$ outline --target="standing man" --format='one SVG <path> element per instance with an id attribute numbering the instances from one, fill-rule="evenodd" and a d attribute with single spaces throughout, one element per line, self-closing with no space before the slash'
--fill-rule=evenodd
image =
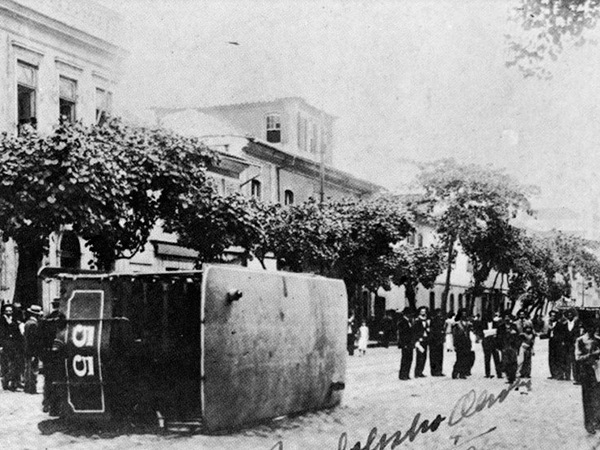
<path id="1" fill-rule="evenodd" d="M 353 312 L 348 319 L 347 332 L 347 350 L 349 355 L 352 356 L 354 355 L 355 345 L 355 333 L 354 329 L 355 325 L 355 316 Z"/>
<path id="2" fill-rule="evenodd" d="M 39 325 L 40 337 L 40 351 L 42 360 L 44 367 L 43 408 L 44 412 L 48 412 L 51 408 L 53 392 L 56 392 L 56 388 L 53 388 L 53 382 L 60 379 L 60 371 L 62 363 L 57 356 L 60 352 L 55 352 L 53 347 L 60 330 L 63 329 L 66 323 L 66 315 L 60 311 L 61 297 L 56 297 L 51 301 L 52 311 L 46 316 L 45 316 Z"/>
<path id="3" fill-rule="evenodd" d="M 563 324 L 564 330 L 563 338 L 564 364 L 564 380 L 571 381 L 571 373 L 575 384 L 579 384 L 578 369 L 575 360 L 575 343 L 580 334 L 580 326 L 578 318 L 577 318 L 573 309 L 568 309 L 564 315 L 566 320 Z"/>
<path id="4" fill-rule="evenodd" d="M 595 434 L 600 428 L 600 385 L 597 374 L 600 356 L 600 341 L 597 334 L 598 328 L 596 321 L 587 319 L 583 323 L 585 333 L 576 340 L 575 353 L 576 360 L 580 365 L 580 377 L 582 388 L 582 397 L 584 417 L 584 425 L 589 434 Z"/>
<path id="5" fill-rule="evenodd" d="M 402 350 L 400 370 L 399 371 L 399 380 L 406 380 L 410 379 L 409 375 L 412 364 L 414 347 L 412 318 L 413 314 L 409 308 L 406 308 L 400 313 L 397 327 L 398 331 L 398 347 Z"/>
<path id="6" fill-rule="evenodd" d="M 386 312 L 382 320 L 381 328 L 383 332 L 382 339 L 382 344 L 384 348 L 389 348 L 389 341 L 392 336 L 394 331 L 393 320 L 389 313 L 390 312 Z"/>
<path id="7" fill-rule="evenodd" d="M 430 347 L 430 368 L 432 376 L 444 376 L 443 371 L 444 344 L 446 337 L 444 316 L 441 309 L 437 308 L 434 312 L 431 321 L 431 331 L 429 343 Z"/>
<path id="8" fill-rule="evenodd" d="M 454 351 L 453 338 L 452 329 L 455 323 L 455 316 L 453 312 L 449 312 L 446 319 L 445 323 L 446 343 L 446 351 L 449 352 Z"/>
<path id="9" fill-rule="evenodd" d="M 548 359 L 550 374 L 550 379 L 562 379 L 563 377 L 560 357 L 561 345 L 561 340 L 559 320 L 557 311 L 555 310 L 549 312 L 548 331 L 548 349 L 549 347 Z M 557 325 L 558 327 L 558 334 L 557 331 Z"/>
<path id="10" fill-rule="evenodd" d="M 41 337 L 40 333 L 39 320 L 43 314 L 42 309 L 39 305 L 32 305 L 27 310 L 28 318 L 24 326 L 24 348 L 25 366 L 24 375 L 25 373 L 24 393 L 37 394 L 37 380 L 39 372 L 40 341 Z"/>
<path id="11" fill-rule="evenodd" d="M 515 324 L 517 328 L 517 333 L 522 334 L 526 326 L 530 326 L 533 330 L 533 325 L 532 321 L 528 318 L 526 313 L 525 310 L 521 309 L 517 314 L 517 319 L 515 322 Z"/>
<path id="12" fill-rule="evenodd" d="M 416 354 L 415 375 L 414 373 L 415 378 L 426 377 L 423 373 L 427 357 L 427 351 L 429 343 L 430 333 L 430 320 L 428 316 L 428 307 L 423 306 L 418 309 L 418 315 L 414 323 L 413 331 L 414 335 Z"/>
<path id="13" fill-rule="evenodd" d="M 502 378 L 501 362 L 501 345 L 500 347 L 497 334 L 501 321 L 499 312 L 496 312 L 493 318 L 482 322 L 483 327 L 481 331 L 482 347 L 484 355 L 485 378 L 494 378 L 491 374 L 491 361 L 493 358 L 495 371 L 498 378 Z"/>
<path id="14" fill-rule="evenodd" d="M 472 342 L 470 336 L 470 325 L 469 325 L 465 309 L 461 308 L 457 313 L 455 319 L 455 323 L 453 327 L 453 339 L 456 356 L 456 361 L 453 369 L 452 376 L 453 379 L 459 378 L 466 379 L 470 371 L 471 361 Z"/>
<path id="15" fill-rule="evenodd" d="M 21 387 L 21 372 L 23 356 L 23 342 L 21 333 L 18 322 L 13 316 L 13 306 L 10 304 L 4 304 L 1 309 L 0 322 L 0 346 L 2 349 L 2 359 L 0 376 L 2 380 L 2 386 L 4 390 L 16 391 L 17 387 Z"/>

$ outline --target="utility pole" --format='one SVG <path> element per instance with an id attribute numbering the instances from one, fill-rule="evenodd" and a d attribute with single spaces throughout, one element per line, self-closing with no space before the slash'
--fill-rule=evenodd
<path id="1" fill-rule="evenodd" d="M 325 195 L 324 190 L 325 174 L 324 159 L 324 147 L 325 146 L 321 145 L 320 152 L 320 203 L 323 204 L 324 202 Z"/>

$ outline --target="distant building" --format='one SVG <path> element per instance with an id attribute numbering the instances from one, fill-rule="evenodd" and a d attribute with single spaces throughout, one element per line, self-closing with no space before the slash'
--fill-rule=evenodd
<path id="1" fill-rule="evenodd" d="M 297 96 L 269 101 L 184 109 L 170 108 L 156 108 L 159 125 L 181 132 L 201 136 L 208 145 L 225 153 L 233 153 L 243 157 L 254 164 L 254 169 L 245 174 L 247 185 L 242 191 L 268 201 L 285 204 L 302 202 L 310 198 L 362 198 L 370 196 L 382 189 L 379 185 L 353 176 L 332 166 L 334 147 L 334 133 L 333 128 L 335 117 L 315 107 Z"/>
<path id="2" fill-rule="evenodd" d="M 119 46 L 120 16 L 97 3 L 87 0 L 0 0 L 0 67 L 0 89 L 3 101 L 0 105 L 0 132 L 17 133 L 25 125 L 32 126 L 42 133 L 49 133 L 62 117 L 66 120 L 94 123 L 104 114 L 112 112 L 114 91 L 119 79 L 120 66 L 126 54 Z M 82 241 L 72 233 L 66 230 L 58 235 L 51 237 L 47 264 L 54 265 L 80 266 L 82 261 L 88 261 Z M 0 246 L 0 301 L 13 301 L 18 255 L 18 248 L 10 241 Z M 44 284 L 44 302 L 46 303 L 57 287 Z"/>
<path id="3" fill-rule="evenodd" d="M 268 143 L 288 153 L 298 155 L 316 161 L 321 161 L 322 154 L 324 163 L 331 165 L 333 159 L 334 137 L 333 128 L 335 117 L 307 103 L 304 99 L 297 97 L 287 97 L 269 101 L 249 102 L 234 104 L 192 108 L 194 111 L 205 114 L 228 125 L 232 128 L 261 141 Z M 168 115 L 185 109 L 157 108 L 156 111 L 160 122 Z"/>
<path id="4" fill-rule="evenodd" d="M 446 307 L 446 312 L 456 312 L 461 308 L 466 308 L 480 314 L 486 313 L 491 314 L 495 311 L 505 309 L 508 304 L 506 297 L 506 283 L 502 287 L 499 279 L 494 283 L 496 272 L 492 272 L 483 286 L 485 291 L 482 295 L 474 296 L 469 292 L 473 285 L 473 269 L 468 257 L 457 242 L 456 247 L 456 258 L 452 267 L 450 287 Z M 370 299 L 366 307 L 367 314 L 379 320 L 389 310 L 401 310 L 409 306 L 405 296 L 405 287 L 393 285 L 390 291 L 379 289 L 376 296 Z M 433 288 L 427 290 L 419 284 L 416 294 L 416 307 L 425 306 L 431 310 L 442 307 L 442 294 L 445 287 L 446 269 L 437 278 Z M 426 223 L 422 222 L 417 224 L 415 232 L 408 237 L 407 243 L 419 247 L 426 247 L 440 243 L 433 227 Z"/>
<path id="5" fill-rule="evenodd" d="M 333 151 L 333 129 L 334 117 L 306 103 L 303 99 L 293 97 L 266 102 L 245 103 L 204 108 L 179 109 L 159 108 L 155 109 L 159 125 L 184 135 L 200 137 L 209 147 L 219 152 L 222 160 L 218 166 L 209 167 L 209 174 L 217 183 L 217 187 L 223 195 L 238 192 L 269 202 L 289 205 L 306 201 L 310 198 L 319 199 L 357 199 L 371 196 L 382 189 L 379 185 L 356 177 L 332 167 Z M 117 262 L 117 270 L 132 270 L 137 271 L 189 269 L 193 267 L 196 254 L 191 250 L 178 246 L 176 236 L 167 234 L 156 228 L 144 250 L 130 259 Z M 232 262 L 245 263 L 235 255 L 243 250 L 232 248 L 226 253 Z M 268 267 L 275 268 L 272 260 Z"/>

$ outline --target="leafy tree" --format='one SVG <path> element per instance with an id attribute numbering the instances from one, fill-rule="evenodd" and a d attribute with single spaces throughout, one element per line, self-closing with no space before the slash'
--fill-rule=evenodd
<path id="1" fill-rule="evenodd" d="M 550 78 L 550 73 L 542 64 L 548 60 L 556 61 L 567 43 L 576 46 L 582 46 L 586 41 L 586 31 L 595 27 L 600 17 L 600 0 L 520 0 L 518 6 L 514 8 L 511 19 L 521 27 L 522 31 L 519 35 L 506 35 L 511 57 L 506 63 L 508 67 L 516 67 L 526 76 L 536 76 L 542 78 Z"/>
<path id="2" fill-rule="evenodd" d="M 541 306 L 548 300 L 554 301 L 562 297 L 568 290 L 565 278 L 561 276 L 561 269 L 559 259 L 551 240 L 544 237 L 524 235 L 522 243 L 516 253 L 509 277 L 508 297 L 513 305 L 519 300 L 525 309 L 534 309 Z"/>
<path id="3" fill-rule="evenodd" d="M 495 291 L 499 277 L 502 288 L 502 281 L 513 271 L 515 262 L 521 257 L 526 245 L 524 231 L 512 225 L 506 221 L 495 221 L 488 226 L 485 233 L 468 234 L 462 243 L 463 248 L 473 267 L 473 280 L 474 284 L 470 290 L 473 295 L 479 295 L 484 292 L 484 284 L 488 279 L 493 270 L 496 273 L 490 290 Z"/>
<path id="4" fill-rule="evenodd" d="M 404 286 L 408 302 L 410 307 L 416 309 L 416 292 L 419 284 L 428 289 L 433 288 L 437 278 L 442 272 L 444 268 L 444 254 L 442 249 L 437 246 L 423 247 L 416 247 L 407 243 L 403 243 L 395 247 L 396 266 L 391 278 L 392 282 L 398 286 Z"/>
<path id="5" fill-rule="evenodd" d="M 319 203 L 312 199 L 305 203 L 284 207 L 277 205 L 271 207 L 266 215 L 261 217 L 265 238 L 255 247 L 255 253 L 260 256 L 269 253 L 274 255 L 282 269 L 299 272 L 311 272 L 343 279 L 346 283 L 351 302 L 359 298 L 360 291 L 363 287 L 375 292 L 379 287 L 390 289 L 390 279 L 397 265 L 397 257 L 394 246 L 405 238 L 413 228 L 410 216 L 395 199 L 388 197 L 382 197 L 370 200 Z"/>
<path id="6" fill-rule="evenodd" d="M 348 223 L 330 203 L 319 204 L 314 198 L 304 203 L 286 207 L 279 205 L 272 207 L 269 212 L 272 216 L 264 222 L 266 240 L 262 243 L 260 254 L 272 253 L 277 260 L 280 268 L 295 272 L 311 272 L 326 275 L 333 275 L 334 267 L 340 257 L 340 252 L 347 239 L 347 229 Z"/>
<path id="7" fill-rule="evenodd" d="M 424 168 L 419 179 L 424 191 L 423 201 L 435 224 L 436 230 L 446 254 L 446 276 L 445 285 L 442 295 L 442 309 L 446 309 L 451 280 L 451 276 L 456 244 L 459 243 L 483 264 L 489 257 L 487 245 L 497 231 L 502 229 L 521 210 L 529 211 L 529 203 L 527 197 L 529 190 L 501 171 L 480 167 L 472 164 L 462 165 L 452 160 L 440 160 Z M 492 265 L 487 261 L 484 266 L 486 271 Z"/>
<path id="8" fill-rule="evenodd" d="M 532 310 L 540 308 L 548 301 L 553 302 L 562 298 L 572 296 L 572 274 L 576 273 L 588 280 L 593 280 L 600 283 L 600 262 L 592 250 L 590 242 L 575 236 L 556 231 L 546 236 L 526 235 L 519 250 L 520 254 L 515 259 L 511 271 L 508 294 L 512 302 L 520 301 L 524 307 Z"/>
<path id="9" fill-rule="evenodd" d="M 341 215 L 342 220 L 345 224 L 346 237 L 340 250 L 340 256 L 335 265 L 336 273 L 346 281 L 347 285 L 365 287 L 371 291 L 376 291 L 380 286 L 388 291 L 391 287 L 390 280 L 396 266 L 396 254 L 394 246 L 406 238 L 414 229 L 412 216 L 398 200 L 391 196 L 381 196 L 373 199 L 354 202 L 344 202 L 331 204 L 333 208 Z"/>
<path id="10" fill-rule="evenodd" d="M 277 217 L 276 210 L 276 205 L 263 204 L 252 199 L 248 199 L 238 193 L 222 196 L 210 187 L 205 186 L 206 193 L 196 193 L 189 206 L 177 216 L 166 218 L 164 222 L 164 230 L 177 233 L 179 244 L 198 251 L 197 265 L 206 262 L 223 262 L 226 249 L 232 247 L 240 247 L 244 254 L 244 258 L 248 259 L 264 245 L 266 238 L 265 230 L 267 226 L 267 222 L 271 223 Z M 258 257 L 262 260 L 264 256 L 261 252 Z"/>
<path id="11" fill-rule="evenodd" d="M 127 127 L 118 120 L 113 119 L 97 126 L 63 123 L 47 136 L 39 136 L 33 130 L 25 131 L 19 136 L 3 135 L 0 141 L 0 225 L 4 239 L 12 238 L 18 244 L 19 256 L 16 297 L 24 304 L 35 302 L 37 298 L 35 274 L 43 255 L 47 252 L 49 234 L 61 231 L 66 224 L 85 241 L 97 258 L 96 264 L 103 269 L 108 269 L 117 258 L 130 257 L 144 246 L 153 227 L 159 219 L 178 217 L 197 199 L 210 194 L 205 168 L 209 164 L 218 162 L 216 155 L 194 138 L 186 138 L 160 130 Z"/>

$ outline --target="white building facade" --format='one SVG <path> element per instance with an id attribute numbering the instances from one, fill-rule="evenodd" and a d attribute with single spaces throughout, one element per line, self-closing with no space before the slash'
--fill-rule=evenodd
<path id="1" fill-rule="evenodd" d="M 118 83 L 121 64 L 126 54 L 119 46 L 120 16 L 96 2 L 86 0 L 0 0 L 0 66 L 4 68 L 0 73 L 0 132 L 18 133 L 23 125 L 31 125 L 43 134 L 51 132 L 61 118 L 90 124 L 96 122 L 103 114 L 112 113 L 114 93 Z M 92 259 L 79 238 L 67 230 L 50 238 L 49 254 L 44 264 L 57 266 L 63 264 L 80 267 Z M 19 249 L 10 241 L 0 246 L 0 303 L 13 301 Z M 42 288 L 44 306 L 48 306 L 49 300 L 59 288 L 45 283 Z"/>

